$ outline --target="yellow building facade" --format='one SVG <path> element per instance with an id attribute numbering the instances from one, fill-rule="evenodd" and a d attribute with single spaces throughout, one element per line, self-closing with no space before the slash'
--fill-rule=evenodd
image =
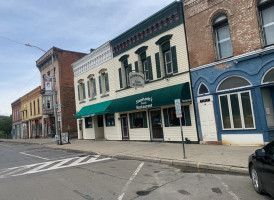
<path id="1" fill-rule="evenodd" d="M 21 138 L 37 138 L 42 137 L 42 100 L 40 92 L 41 88 L 40 86 L 26 94 L 21 98 L 21 109 L 22 127 Z"/>

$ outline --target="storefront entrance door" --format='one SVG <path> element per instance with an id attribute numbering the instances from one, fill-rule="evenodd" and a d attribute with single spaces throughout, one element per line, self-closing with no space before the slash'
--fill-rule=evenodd
<path id="1" fill-rule="evenodd" d="M 129 135 L 128 126 L 127 114 L 122 114 L 120 115 L 121 119 L 121 123 L 122 133 L 122 138 L 123 140 L 127 140 L 129 139 Z"/>
<path id="2" fill-rule="evenodd" d="M 152 140 L 163 140 L 163 131 L 161 115 L 161 111 L 160 109 L 158 110 L 152 110 L 150 111 L 151 131 Z"/>
<path id="3" fill-rule="evenodd" d="M 203 141 L 218 141 L 217 136 L 217 131 L 215 119 L 215 114 L 213 104 L 212 96 L 207 96 L 199 98 L 198 99 L 198 105 L 200 117 L 201 128 L 203 139 Z"/>

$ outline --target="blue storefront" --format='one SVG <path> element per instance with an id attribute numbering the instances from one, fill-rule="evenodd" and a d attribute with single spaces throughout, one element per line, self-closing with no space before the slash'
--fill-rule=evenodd
<path id="1" fill-rule="evenodd" d="M 206 142 L 219 141 L 224 144 L 255 145 L 262 144 L 274 140 L 274 51 L 274 47 L 264 49 L 252 52 L 224 60 L 199 67 L 191 70 L 192 87 L 195 105 L 198 128 L 200 140 Z"/>

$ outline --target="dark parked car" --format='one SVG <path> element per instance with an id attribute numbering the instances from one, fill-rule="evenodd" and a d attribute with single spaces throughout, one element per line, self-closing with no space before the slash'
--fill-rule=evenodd
<path id="1" fill-rule="evenodd" d="M 274 197 L 274 141 L 271 142 L 261 149 L 256 150 L 255 153 L 249 156 L 249 174 L 252 180 L 253 185 L 256 192 L 258 193 L 262 193 L 264 192 L 268 193 Z"/>

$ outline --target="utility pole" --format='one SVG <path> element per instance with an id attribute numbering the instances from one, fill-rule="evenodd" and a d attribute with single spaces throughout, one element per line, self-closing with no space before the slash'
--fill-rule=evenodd
<path id="1" fill-rule="evenodd" d="M 62 145 L 63 145 L 61 136 L 61 132 L 59 133 L 58 117 L 57 112 L 57 100 L 55 86 L 56 79 L 54 67 L 54 56 L 53 47 L 52 50 L 51 54 L 52 66 L 52 74 L 53 72 L 52 79 L 53 84 L 52 82 L 53 101 L 54 113 L 55 121 L 55 125 L 56 135 L 60 136 L 59 137 L 59 144 Z M 39 47 L 32 45 L 30 43 L 26 43 L 28 44 L 24 44 L 29 47 L 36 48 L 46 53 L 47 51 L 44 50 Z M 58 142 L 57 143 L 58 145 Z"/>

